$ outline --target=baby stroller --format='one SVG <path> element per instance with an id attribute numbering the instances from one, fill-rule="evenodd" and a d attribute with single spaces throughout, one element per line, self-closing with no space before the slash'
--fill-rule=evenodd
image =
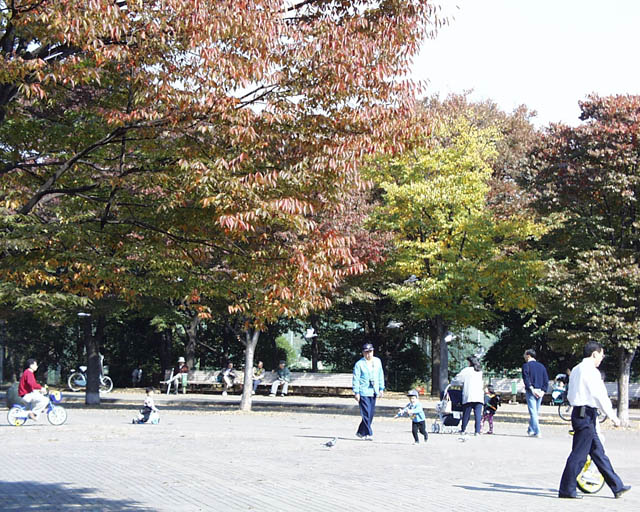
<path id="1" fill-rule="evenodd" d="M 556 375 L 554 382 L 551 397 L 552 395 L 552 405 L 562 405 L 566 400 L 566 396 L 568 384 L 568 378 L 566 374 L 562 373 Z"/>
<path id="2" fill-rule="evenodd" d="M 454 433 L 458 431 L 460 422 L 462 417 L 462 385 L 454 381 L 448 385 L 443 393 L 441 401 L 436 404 L 436 411 L 437 417 L 432 426 L 431 430 L 435 433 Z"/>

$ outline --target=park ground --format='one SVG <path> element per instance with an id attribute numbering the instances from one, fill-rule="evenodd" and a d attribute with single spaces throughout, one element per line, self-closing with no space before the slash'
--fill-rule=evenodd
<path id="1" fill-rule="evenodd" d="M 606 449 L 618 474 L 634 488 L 618 501 L 608 488 L 579 500 L 558 500 L 557 487 L 571 443 L 567 424 L 557 419 L 550 407 L 544 409 L 542 439 L 526 437 L 526 409 L 522 404 L 505 406 L 496 418 L 495 435 L 470 436 L 465 442 L 456 434 L 431 434 L 428 443 L 414 446 L 408 419 L 392 419 L 392 410 L 405 400 L 401 397 L 383 399 L 374 424 L 375 437 L 372 442 L 359 440 L 354 436 L 359 419 L 356 403 L 348 398 L 318 399 L 257 399 L 255 413 L 237 412 L 237 398 L 157 397 L 162 419 L 159 425 L 131 425 L 137 407 L 132 396 L 122 395 L 100 408 L 85 408 L 68 397 L 68 422 L 59 428 L 42 421 L 18 427 L 9 426 L 4 418 L 0 422 L 3 462 L 0 466 L 0 511 L 65 511 L 297 511 L 388 510 L 523 511 L 628 511 L 640 509 L 640 428 L 637 420 L 626 430 L 604 427 Z M 324 444 L 335 437 L 338 442 L 330 449 Z M 434 421 L 433 409 L 428 412 L 428 426 Z"/>

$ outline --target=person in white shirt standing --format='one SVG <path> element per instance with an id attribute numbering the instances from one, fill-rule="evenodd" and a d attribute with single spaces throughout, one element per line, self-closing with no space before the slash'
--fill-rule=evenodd
<path id="1" fill-rule="evenodd" d="M 619 426 L 620 422 L 613 409 L 598 368 L 604 357 L 604 350 L 599 343 L 592 341 L 585 344 L 583 361 L 572 369 L 569 382 L 568 395 L 568 400 L 573 407 L 571 421 L 574 432 L 572 450 L 567 460 L 562 476 L 559 489 L 559 498 L 582 498 L 576 491 L 577 485 L 576 479 L 583 467 L 589 454 L 616 498 L 620 498 L 625 493 L 630 490 L 631 486 L 625 486 L 620 478 L 613 469 L 609 459 L 606 455 L 596 429 L 597 414 L 599 409 L 611 419 L 615 426 Z"/>

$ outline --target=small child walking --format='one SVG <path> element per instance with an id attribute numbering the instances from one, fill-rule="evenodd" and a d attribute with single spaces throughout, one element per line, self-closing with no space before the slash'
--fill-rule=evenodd
<path id="1" fill-rule="evenodd" d="M 412 434 L 414 438 L 415 444 L 419 444 L 418 431 L 424 438 L 425 443 L 428 439 L 428 435 L 426 431 L 425 418 L 425 414 L 422 406 L 418 400 L 418 392 L 415 390 L 410 390 L 407 394 L 410 401 L 406 406 L 398 411 L 396 417 L 400 417 L 406 415 L 412 419 Z"/>
<path id="2" fill-rule="evenodd" d="M 154 392 L 154 388 L 150 387 L 145 388 L 146 396 L 144 402 L 143 407 L 138 414 L 138 416 L 132 420 L 132 424 L 137 424 L 146 423 L 149 419 L 152 412 L 158 413 L 158 410 L 155 406 L 153 396 Z"/>
<path id="3" fill-rule="evenodd" d="M 501 403 L 500 396 L 495 393 L 493 386 L 489 385 L 485 390 L 484 405 L 484 410 L 482 420 L 481 428 L 483 428 L 486 420 L 489 424 L 489 429 L 488 434 L 493 434 L 493 417 Z"/>

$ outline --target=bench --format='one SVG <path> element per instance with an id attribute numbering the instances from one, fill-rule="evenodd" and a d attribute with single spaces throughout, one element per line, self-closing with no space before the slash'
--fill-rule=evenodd
<path id="1" fill-rule="evenodd" d="M 331 390 L 337 394 L 344 390 L 351 390 L 352 386 L 352 373 L 325 373 L 303 372 L 291 372 L 291 381 L 289 385 L 289 392 L 294 388 L 302 388 L 308 391 L 312 389 L 321 389 L 325 393 Z M 182 381 L 180 384 L 183 392 L 186 392 L 186 387 L 191 387 L 207 386 L 212 389 L 222 387 L 222 383 L 218 380 L 222 370 L 190 370 L 187 375 L 185 388 Z M 270 387 L 277 378 L 276 372 L 265 372 L 265 375 L 259 385 L 263 387 Z M 244 376 L 243 371 L 235 370 L 236 378 L 234 383 L 234 387 L 242 388 Z M 166 386 L 172 375 L 172 370 L 165 370 L 165 379 L 160 383 Z"/>
<path id="2" fill-rule="evenodd" d="M 293 388 L 302 388 L 307 392 L 315 389 L 322 390 L 325 395 L 330 390 L 339 395 L 341 391 L 352 389 L 352 373 L 347 373 L 291 372 L 291 381 L 289 385 L 289 394 Z M 266 372 L 265 377 L 258 386 L 266 386 L 270 387 L 277 378 L 276 372 Z"/>
<path id="3" fill-rule="evenodd" d="M 491 384 L 494 388 L 494 391 L 506 396 L 512 396 L 513 392 L 513 384 L 515 384 L 516 391 L 516 395 L 525 396 L 525 391 L 523 379 L 513 378 L 491 378 Z M 640 400 L 640 383 L 631 383 L 629 386 L 629 397 L 630 401 L 636 400 Z M 617 389 L 617 382 L 606 382 L 605 384 L 609 398 L 617 399 L 618 392 Z M 550 395 L 550 394 L 555 382 L 550 380 L 546 395 Z"/>
<path id="4" fill-rule="evenodd" d="M 190 370 L 187 374 L 186 381 L 178 381 L 184 394 L 186 391 L 187 387 L 207 386 L 213 389 L 218 387 L 222 387 L 222 383 L 220 379 L 221 370 Z M 173 370 L 165 370 L 165 379 L 160 383 L 163 385 L 167 385 L 173 374 Z M 236 377 L 234 387 L 238 385 L 242 386 L 243 372 L 236 370 Z M 170 391 L 167 388 L 167 393 Z"/>

